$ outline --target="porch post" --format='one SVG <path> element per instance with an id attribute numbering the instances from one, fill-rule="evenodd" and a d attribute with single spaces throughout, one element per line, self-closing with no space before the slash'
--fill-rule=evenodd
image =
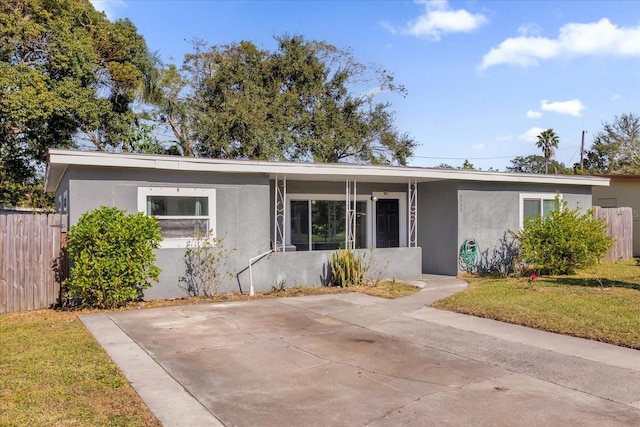
<path id="1" fill-rule="evenodd" d="M 356 214 L 357 203 L 356 198 L 357 193 L 356 188 L 356 179 L 351 182 L 348 178 L 346 181 L 346 209 L 345 222 L 346 220 L 345 229 L 345 249 L 354 249 L 355 247 Z"/>
<path id="2" fill-rule="evenodd" d="M 281 178 L 276 174 L 274 184 L 274 245 L 273 250 L 276 252 L 285 252 L 286 248 L 286 174 Z"/>
<path id="3" fill-rule="evenodd" d="M 417 202 L 418 192 L 417 181 L 411 179 L 408 184 L 408 197 L 409 195 L 408 212 L 409 237 L 408 246 L 411 247 L 417 247 L 417 229 L 418 225 L 417 210 Z"/>

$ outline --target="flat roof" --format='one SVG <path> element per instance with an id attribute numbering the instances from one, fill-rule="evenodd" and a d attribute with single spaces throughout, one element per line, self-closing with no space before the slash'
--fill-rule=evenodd
<path id="1" fill-rule="evenodd" d="M 640 175 L 634 174 L 603 174 L 605 175 L 600 175 L 600 176 L 608 178 L 613 182 L 635 182 L 640 181 Z"/>
<path id="2" fill-rule="evenodd" d="M 609 178 L 589 176 L 567 175 L 549 175 L 463 170 L 402 166 L 368 165 L 341 163 L 312 163 L 217 159 L 187 157 L 183 156 L 111 153 L 104 152 L 51 149 L 48 153 L 48 163 L 45 179 L 45 191 L 55 191 L 67 168 L 71 166 L 84 166 L 114 168 L 126 168 L 218 173 L 260 174 L 273 178 L 277 175 L 284 175 L 289 180 L 316 181 L 342 181 L 353 178 L 358 182 L 382 182 L 405 183 L 410 181 L 423 182 L 446 180 L 484 182 L 521 183 L 591 186 L 609 186 Z"/>

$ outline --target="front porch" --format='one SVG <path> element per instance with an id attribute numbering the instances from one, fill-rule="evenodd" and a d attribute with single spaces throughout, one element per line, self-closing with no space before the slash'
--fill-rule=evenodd
<path id="1" fill-rule="evenodd" d="M 272 249 L 276 252 L 298 252 L 346 249 L 418 248 L 418 186 L 416 180 L 407 180 L 404 184 L 400 182 L 384 182 L 346 178 L 342 181 L 316 181 L 296 179 L 287 179 L 287 175 L 275 175 L 271 181 L 272 209 Z"/>

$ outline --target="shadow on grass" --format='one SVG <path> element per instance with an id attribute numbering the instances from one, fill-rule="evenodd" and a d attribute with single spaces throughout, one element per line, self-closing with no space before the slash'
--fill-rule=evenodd
<path id="1" fill-rule="evenodd" d="M 603 278 L 597 279 L 599 278 L 571 277 L 548 277 L 544 280 L 560 285 L 562 285 L 592 287 L 600 287 L 607 288 L 612 287 L 632 289 L 640 291 L 640 284 L 632 281 L 614 280 Z"/>

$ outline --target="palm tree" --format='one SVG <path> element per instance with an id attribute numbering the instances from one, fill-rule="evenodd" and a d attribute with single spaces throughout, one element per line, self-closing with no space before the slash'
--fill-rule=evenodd
<path id="1" fill-rule="evenodd" d="M 542 149 L 545 160 L 545 174 L 548 174 L 548 164 L 550 159 L 554 154 L 554 149 L 558 147 L 559 142 L 559 138 L 553 129 L 547 129 L 538 135 L 538 140 L 536 144 L 538 148 Z"/>

